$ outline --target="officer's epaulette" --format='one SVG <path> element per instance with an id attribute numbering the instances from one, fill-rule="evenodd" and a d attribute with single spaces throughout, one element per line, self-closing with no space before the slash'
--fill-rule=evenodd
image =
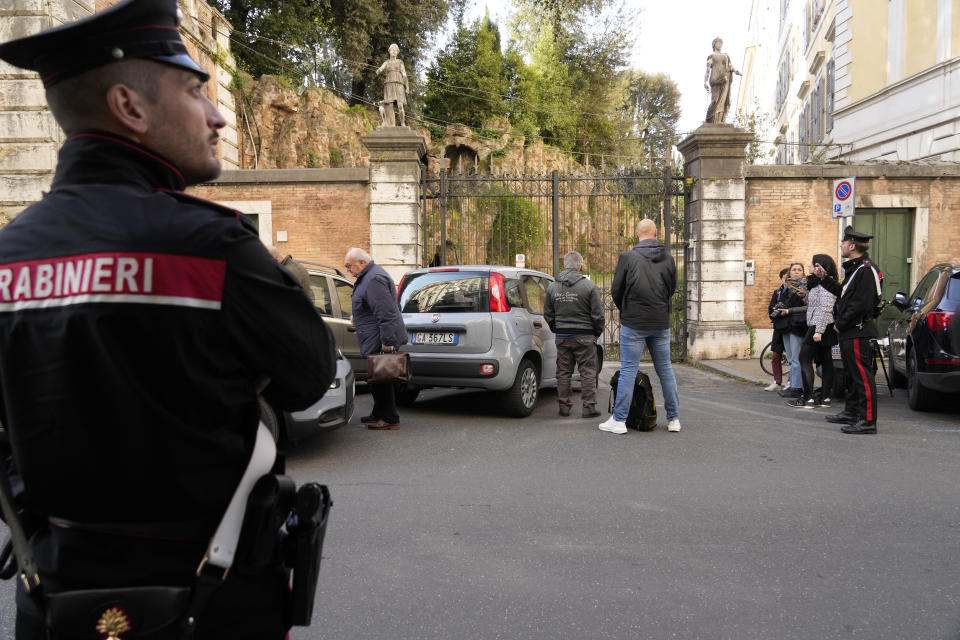
<path id="1" fill-rule="evenodd" d="M 181 202 L 198 205 L 218 212 L 224 215 L 232 217 L 241 217 L 241 213 L 237 210 L 205 199 L 190 195 L 184 192 L 160 188 L 155 190 L 166 194 Z"/>

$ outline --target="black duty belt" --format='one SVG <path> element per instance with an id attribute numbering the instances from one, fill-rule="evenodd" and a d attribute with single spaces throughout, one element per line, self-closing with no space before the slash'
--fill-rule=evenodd
<path id="1" fill-rule="evenodd" d="M 177 523 L 166 522 L 156 523 L 101 523 L 79 522 L 59 517 L 51 516 L 46 519 L 50 525 L 59 529 L 121 537 L 177 543 L 201 543 L 209 540 L 212 532 L 216 527 L 216 523 L 185 522 Z"/>

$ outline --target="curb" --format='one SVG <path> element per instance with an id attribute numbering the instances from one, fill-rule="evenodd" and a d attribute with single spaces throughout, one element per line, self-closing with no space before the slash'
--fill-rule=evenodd
<path id="1" fill-rule="evenodd" d="M 757 377 L 748 373 L 743 372 L 719 363 L 719 362 L 707 360 L 701 360 L 697 366 L 703 369 L 729 377 L 745 381 L 752 384 L 764 386 L 769 384 L 770 380 Z"/>

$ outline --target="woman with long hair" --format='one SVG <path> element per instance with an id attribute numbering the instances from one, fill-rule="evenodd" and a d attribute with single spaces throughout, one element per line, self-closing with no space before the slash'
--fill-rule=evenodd
<path id="1" fill-rule="evenodd" d="M 832 346 L 837 344 L 837 334 L 833 326 L 836 296 L 820 285 L 820 280 L 814 273 L 813 265 L 821 265 L 829 277 L 837 280 L 837 268 L 833 259 L 827 254 L 815 254 L 812 260 L 811 275 L 807 277 L 807 303 L 806 320 L 808 328 L 801 345 L 799 357 L 802 376 L 803 395 L 787 403 L 793 407 L 813 408 L 817 406 L 830 407 L 834 382 L 834 370 L 832 358 Z M 822 390 L 819 398 L 814 396 L 814 386 L 815 380 L 814 361 L 821 363 Z"/>

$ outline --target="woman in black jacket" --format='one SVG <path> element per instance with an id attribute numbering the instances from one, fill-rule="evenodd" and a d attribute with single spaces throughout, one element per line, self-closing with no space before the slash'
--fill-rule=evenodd
<path id="1" fill-rule="evenodd" d="M 803 339 L 807 332 L 806 315 L 807 308 L 806 301 L 807 294 L 805 272 L 802 263 L 795 262 L 791 264 L 789 273 L 785 284 L 787 291 L 785 298 L 786 308 L 780 310 L 780 315 L 788 318 L 788 326 L 784 333 L 784 342 L 790 366 L 790 387 L 780 392 L 781 397 L 794 398 L 802 396 L 802 379 L 800 361 L 799 357 Z"/>
<path id="2" fill-rule="evenodd" d="M 772 366 L 774 382 L 765 388 L 765 391 L 778 391 L 783 389 L 783 381 L 781 361 L 781 355 L 784 351 L 784 344 L 783 333 L 787 329 L 789 321 L 787 317 L 781 315 L 779 310 L 786 306 L 786 278 L 789 272 L 789 268 L 783 268 L 779 274 L 781 285 L 772 294 L 768 307 L 768 314 L 773 324 L 773 333 L 770 350 L 773 355 Z"/>

